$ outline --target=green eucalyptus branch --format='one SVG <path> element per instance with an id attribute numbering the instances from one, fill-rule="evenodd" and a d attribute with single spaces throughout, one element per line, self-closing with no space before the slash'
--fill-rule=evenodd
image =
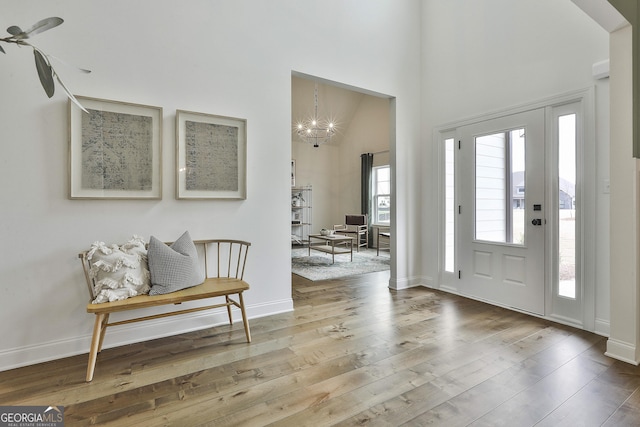
<path id="1" fill-rule="evenodd" d="M 67 97 L 86 113 L 87 111 L 67 88 L 51 64 L 50 56 L 34 45 L 26 41 L 30 37 L 58 26 L 64 22 L 60 17 L 49 17 L 38 22 L 28 29 L 23 31 L 19 26 L 10 26 L 6 31 L 11 35 L 8 37 L 0 38 L 0 42 L 22 46 L 27 46 L 32 48 L 34 54 L 36 67 L 41 84 L 46 94 L 50 98 L 55 94 L 55 83 L 56 79 L 65 92 Z M 6 54 L 6 52 L 0 44 L 0 52 Z M 80 69 L 81 72 L 90 73 L 90 70 Z"/>

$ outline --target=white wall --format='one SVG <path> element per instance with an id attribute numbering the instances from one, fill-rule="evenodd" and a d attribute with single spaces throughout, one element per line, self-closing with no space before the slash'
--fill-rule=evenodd
<path id="1" fill-rule="evenodd" d="M 337 224 L 344 224 L 345 214 L 361 214 L 361 153 L 378 153 L 389 149 L 389 99 L 370 96 L 364 96 L 347 132 L 344 139 L 345 143 L 340 147 L 339 162 L 339 169 L 340 181 L 338 190 L 339 202 L 333 212 L 333 217 Z"/>
<path id="2" fill-rule="evenodd" d="M 317 233 L 323 228 L 331 228 L 332 222 L 332 208 L 336 203 L 339 186 L 339 176 L 338 169 L 339 151 L 338 147 L 331 145 L 323 145 L 319 147 L 315 147 L 311 144 L 295 140 L 292 143 L 292 155 L 296 162 L 296 186 L 312 185 L 312 224 L 310 232 Z"/>
<path id="3" fill-rule="evenodd" d="M 438 224 L 438 215 L 436 199 L 439 167 L 432 135 L 435 127 L 541 100 L 549 97 L 596 86 L 596 107 L 597 123 L 601 125 L 608 121 L 608 82 L 593 80 L 592 65 L 608 58 L 608 33 L 572 3 L 553 0 L 529 1 L 495 0 L 478 2 L 426 0 L 423 4 L 422 65 L 422 133 L 424 140 L 423 164 L 432 166 L 423 168 L 424 222 Z M 585 237 L 600 242 L 608 242 L 608 196 L 601 193 L 603 180 L 608 178 L 609 169 L 604 157 L 610 148 L 607 130 L 597 129 L 597 154 L 605 153 L 597 162 L 596 171 L 598 182 L 596 230 L 590 230 Z M 596 271 L 597 283 L 596 316 L 602 328 L 606 329 L 609 318 L 608 246 L 598 246 Z M 424 242 L 422 254 L 423 282 L 428 283 L 438 277 L 438 229 L 426 228 L 424 235 Z"/>
<path id="4" fill-rule="evenodd" d="M 0 120 L 2 152 L 0 159 L 1 240 L 4 247 L 0 261 L 0 370 L 87 351 L 93 318 L 85 312 L 87 295 L 77 253 L 96 240 L 119 242 L 134 234 L 171 240 L 187 228 L 194 238 L 233 237 L 253 242 L 246 277 L 253 287 L 245 297 L 252 317 L 291 309 L 289 238 L 290 199 L 289 162 L 291 158 L 291 70 L 394 96 L 395 129 L 393 129 L 398 192 L 394 208 L 398 216 L 411 220 L 418 216 L 415 205 L 419 160 L 414 154 L 419 140 L 419 58 L 420 5 L 419 1 L 314 0 L 213 0 L 142 0 L 134 2 L 55 0 L 44 2 L 1 2 L 0 29 L 16 24 L 25 27 L 46 16 L 62 16 L 66 23 L 34 39 L 44 50 L 71 63 L 94 70 L 88 77 L 60 64 L 59 73 L 76 94 L 163 107 L 163 198 L 159 201 L 72 201 L 67 199 L 67 103 L 61 92 L 47 100 L 37 80 L 31 51 L 6 45 L 0 69 Z M 174 116 L 176 108 L 248 119 L 248 193 L 246 201 L 177 201 L 174 197 Z M 115 330 L 107 334 L 106 346 L 206 326 L 212 318 L 195 317 Z M 406 225 L 401 225 L 396 234 L 403 244 L 395 253 L 403 260 L 418 247 L 419 238 L 406 235 Z M 396 282 L 417 274 L 409 261 L 391 267 Z"/>

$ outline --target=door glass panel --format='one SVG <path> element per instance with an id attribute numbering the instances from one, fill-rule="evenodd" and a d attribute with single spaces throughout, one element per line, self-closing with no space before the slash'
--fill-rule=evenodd
<path id="1" fill-rule="evenodd" d="M 524 244 L 525 238 L 525 134 L 524 129 L 514 129 L 506 131 L 482 136 L 475 138 L 475 240 L 503 243 Z"/>
<path id="2" fill-rule="evenodd" d="M 455 183 L 454 179 L 455 175 L 454 162 L 454 139 L 450 138 L 445 140 L 445 271 L 450 272 L 454 272 L 454 249 L 455 233 L 454 229 L 455 219 Z"/>
<path id="3" fill-rule="evenodd" d="M 505 213 L 506 201 L 506 163 L 505 133 L 496 134 L 477 137 L 475 141 L 476 149 L 475 167 L 476 171 L 475 182 L 476 213 L 475 218 L 475 239 L 496 242 L 506 242 L 506 217 Z"/>
<path id="4" fill-rule="evenodd" d="M 558 219 L 559 228 L 558 251 L 559 256 L 558 281 L 559 285 L 558 290 L 559 295 L 570 298 L 576 298 L 576 255 L 575 237 L 576 213 L 575 209 L 576 181 L 576 113 L 558 117 L 558 180 L 559 184 Z"/>
<path id="5" fill-rule="evenodd" d="M 516 129 L 509 132 L 511 149 L 510 151 L 511 169 L 511 198 L 510 202 L 512 219 L 511 221 L 512 243 L 524 244 L 525 228 L 525 140 L 524 129 Z"/>

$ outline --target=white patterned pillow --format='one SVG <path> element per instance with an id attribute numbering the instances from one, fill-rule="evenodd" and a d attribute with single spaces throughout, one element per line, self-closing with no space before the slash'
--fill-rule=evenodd
<path id="1" fill-rule="evenodd" d="M 103 242 L 94 242 L 87 255 L 87 259 L 91 261 L 90 277 L 95 280 L 93 292 L 94 298 L 93 303 L 110 302 L 148 293 L 150 289 L 150 275 L 147 263 L 147 252 L 143 238 L 134 235 L 131 240 L 120 246 L 116 244 L 107 245 Z"/>
<path id="2" fill-rule="evenodd" d="M 187 230 L 181 237 L 172 244 L 168 246 L 153 236 L 150 237 L 148 252 L 148 260 L 152 286 L 151 285 L 150 295 L 156 295 L 169 293 L 200 284 L 204 281 L 204 275 L 199 266 L 197 250 Z"/>

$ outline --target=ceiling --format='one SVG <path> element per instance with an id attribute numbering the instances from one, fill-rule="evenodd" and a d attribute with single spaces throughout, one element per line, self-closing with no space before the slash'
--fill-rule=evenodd
<path id="1" fill-rule="evenodd" d="M 604 29 L 611 33 L 629 24 L 622 14 L 606 0 L 570 0 L 586 13 L 595 21 L 601 25 Z"/>

